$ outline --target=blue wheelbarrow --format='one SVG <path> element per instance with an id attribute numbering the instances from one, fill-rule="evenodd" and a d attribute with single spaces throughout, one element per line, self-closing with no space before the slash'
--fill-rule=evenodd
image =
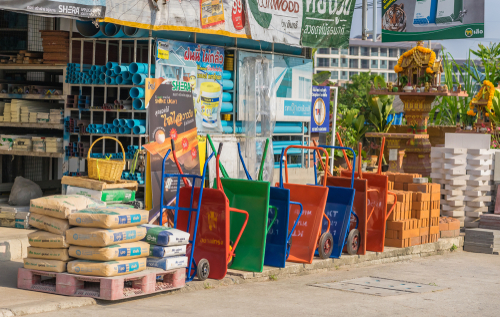
<path id="1" fill-rule="evenodd" d="M 333 249 L 330 258 L 339 258 L 345 246 L 348 254 L 353 255 L 357 253 L 360 242 L 360 234 L 358 228 L 359 219 L 353 210 L 353 206 L 355 193 L 354 184 L 354 168 L 352 171 L 351 184 L 350 188 L 331 186 L 326 186 L 329 188 L 326 206 L 325 207 L 325 213 L 328 217 L 330 221 L 330 232 L 333 238 Z M 334 146 L 318 145 L 322 148 L 334 150 L 350 150 L 353 154 L 353 167 L 356 159 L 356 153 L 350 148 Z M 317 178 L 317 169 L 316 154 L 314 155 L 314 162 L 315 184 L 318 185 Z M 354 229 L 350 230 L 351 224 L 351 215 L 356 218 L 356 225 Z M 326 220 L 323 220 L 322 227 L 323 231 L 327 230 L 328 224 Z M 325 173 L 327 173 L 328 165 L 328 161 L 325 168 Z"/>
<path id="2" fill-rule="evenodd" d="M 284 268 L 289 255 L 292 241 L 292 235 L 299 221 L 303 211 L 302 203 L 290 201 L 290 190 L 278 187 L 270 187 L 269 205 L 270 207 L 268 219 L 268 229 L 266 239 L 266 247 L 265 252 L 264 265 L 276 267 Z M 299 206 L 300 210 L 291 230 L 289 230 L 290 210 L 290 204 Z M 257 180 L 262 181 L 263 177 L 264 164 L 267 153 L 269 142 L 268 138 L 266 142 Z M 252 179 L 247 169 L 241 153 L 240 145 L 238 142 L 238 151 L 241 162 L 248 180 Z M 281 168 L 280 170 L 280 179 L 281 177 Z M 279 163 L 282 164 L 282 159 Z"/>

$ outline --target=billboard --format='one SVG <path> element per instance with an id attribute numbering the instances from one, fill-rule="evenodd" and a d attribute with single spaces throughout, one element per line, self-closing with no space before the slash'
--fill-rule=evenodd
<path id="1" fill-rule="evenodd" d="M 64 17 L 80 19 L 81 18 L 102 18 L 105 16 L 106 0 L 2 0 L 0 4 L 0 8 L 4 10 L 17 11 L 17 12 L 56 17 Z"/>
<path id="2" fill-rule="evenodd" d="M 155 74 L 156 78 L 161 78 L 169 82 L 174 81 L 182 81 L 189 82 L 192 91 L 195 113 L 196 125 L 200 134 L 205 134 L 222 133 L 222 127 L 220 119 L 220 112 L 222 104 L 223 82 L 224 49 L 222 47 L 159 39 L 157 43 L 156 69 Z"/>
<path id="3" fill-rule="evenodd" d="M 311 133 L 325 133 L 329 132 L 329 128 L 330 104 L 330 86 L 312 86 L 311 121 Z"/>
<path id="4" fill-rule="evenodd" d="M 382 0 L 382 42 L 453 39 L 484 38 L 484 32 L 485 0 Z"/>

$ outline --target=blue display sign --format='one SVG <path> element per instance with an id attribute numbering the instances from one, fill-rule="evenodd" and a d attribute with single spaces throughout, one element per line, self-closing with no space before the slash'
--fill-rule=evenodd
<path id="1" fill-rule="evenodd" d="M 311 119 L 311 133 L 324 133 L 329 132 L 329 128 L 330 96 L 330 86 L 313 86 L 312 89 Z"/>

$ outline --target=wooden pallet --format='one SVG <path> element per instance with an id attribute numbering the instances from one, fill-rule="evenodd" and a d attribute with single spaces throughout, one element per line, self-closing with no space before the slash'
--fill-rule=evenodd
<path id="1" fill-rule="evenodd" d="M 185 286 L 186 273 L 186 269 L 182 268 L 166 271 L 155 268 L 149 268 L 141 272 L 113 277 L 104 277 L 88 276 L 65 273 L 58 273 L 19 268 L 18 275 L 17 287 L 21 289 L 50 293 L 61 295 L 83 297 L 90 297 L 105 300 L 117 300 L 146 295 L 171 290 L 179 289 Z"/>
<path id="2" fill-rule="evenodd" d="M 136 191 L 138 190 L 138 185 L 137 181 L 125 180 L 118 180 L 114 182 L 105 181 L 101 181 L 85 177 L 63 176 L 61 184 L 65 185 L 69 185 L 77 187 L 90 189 L 94 190 L 101 191 L 109 189 L 128 189 Z"/>

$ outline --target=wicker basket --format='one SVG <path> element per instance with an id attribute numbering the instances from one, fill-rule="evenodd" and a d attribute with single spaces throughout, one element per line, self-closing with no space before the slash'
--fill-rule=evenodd
<path id="1" fill-rule="evenodd" d="M 101 137 L 93 142 L 88 152 L 87 160 L 88 162 L 88 178 L 94 179 L 114 182 L 120 179 L 126 163 L 125 160 L 125 152 L 123 147 L 121 143 L 116 138 L 110 137 Z M 103 139 L 110 139 L 116 141 L 120 146 L 122 150 L 123 154 L 123 161 L 102 159 L 90 158 L 91 151 L 96 142 L 97 142 Z"/>

